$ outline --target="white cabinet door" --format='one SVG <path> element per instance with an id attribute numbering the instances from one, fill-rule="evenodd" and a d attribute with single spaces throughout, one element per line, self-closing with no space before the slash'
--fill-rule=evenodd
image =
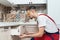
<path id="1" fill-rule="evenodd" d="M 31 0 L 32 4 L 45 4 L 46 2 L 46 0 Z"/>
<path id="2" fill-rule="evenodd" d="M 46 0 L 7 0 L 11 3 L 16 4 L 28 4 L 30 3 L 35 4 L 45 4 L 46 2 Z"/>
<path id="3" fill-rule="evenodd" d="M 9 30 L 4 30 L 4 28 L 0 28 L 0 40 L 12 40 L 10 39 Z"/>
<path id="4" fill-rule="evenodd" d="M 11 3 L 16 4 L 29 4 L 29 0 L 7 0 Z"/>
<path id="5" fill-rule="evenodd" d="M 18 0 L 20 1 L 16 0 L 16 4 L 29 4 L 29 0 Z"/>
<path id="6" fill-rule="evenodd" d="M 49 15 L 55 20 L 57 24 L 60 24 L 60 0 L 47 0 L 47 5 L 48 15 Z"/>

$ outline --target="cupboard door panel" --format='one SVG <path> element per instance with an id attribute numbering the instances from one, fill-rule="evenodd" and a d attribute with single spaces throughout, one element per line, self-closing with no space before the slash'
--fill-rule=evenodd
<path id="1" fill-rule="evenodd" d="M 11 40 L 10 37 L 8 28 L 6 31 L 4 28 L 0 28 L 0 40 Z"/>

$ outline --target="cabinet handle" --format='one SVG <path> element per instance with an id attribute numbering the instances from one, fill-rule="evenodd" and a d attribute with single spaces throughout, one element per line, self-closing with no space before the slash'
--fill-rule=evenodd
<path id="1" fill-rule="evenodd" d="M 32 2 L 29 2 L 29 4 L 32 4 Z"/>

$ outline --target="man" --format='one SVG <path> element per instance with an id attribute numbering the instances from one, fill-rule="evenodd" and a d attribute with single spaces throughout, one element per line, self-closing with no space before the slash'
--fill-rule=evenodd
<path id="1" fill-rule="evenodd" d="M 30 5 L 29 10 L 31 13 L 28 13 L 28 17 L 33 18 L 37 18 L 39 31 L 37 33 L 33 33 L 23 34 L 18 37 L 23 38 L 27 38 L 25 37 L 29 38 L 27 37 L 34 37 L 30 40 L 59 40 L 59 35 L 57 34 L 59 34 L 56 24 L 53 19 L 46 14 L 40 14 L 42 13 L 38 14 L 35 9 L 37 8 L 35 6 L 31 6 Z"/>

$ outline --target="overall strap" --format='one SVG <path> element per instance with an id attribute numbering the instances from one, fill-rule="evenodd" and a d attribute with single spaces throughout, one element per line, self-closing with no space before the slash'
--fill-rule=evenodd
<path id="1" fill-rule="evenodd" d="M 55 22 L 51 17 L 46 14 L 40 14 L 39 16 L 43 15 L 47 17 L 57 26 Z"/>

